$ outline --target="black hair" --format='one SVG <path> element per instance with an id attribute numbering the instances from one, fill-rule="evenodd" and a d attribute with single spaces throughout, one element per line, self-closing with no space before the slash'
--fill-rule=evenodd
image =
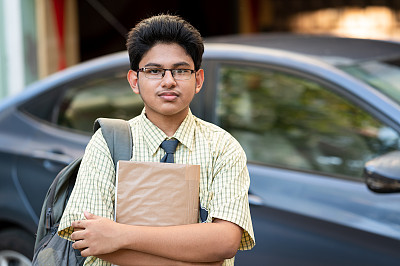
<path id="1" fill-rule="evenodd" d="M 182 47 L 192 59 L 196 70 L 200 69 L 204 47 L 203 40 L 198 30 L 189 23 L 178 16 L 162 14 L 142 20 L 128 33 L 128 38 L 126 44 L 129 55 L 130 64 L 130 68 L 135 71 L 139 68 L 139 63 L 146 52 L 148 52 L 154 45 L 161 43 L 176 43 Z"/>

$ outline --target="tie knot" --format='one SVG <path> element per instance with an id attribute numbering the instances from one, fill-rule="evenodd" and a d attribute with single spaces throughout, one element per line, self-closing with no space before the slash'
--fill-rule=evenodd
<path id="1" fill-rule="evenodd" d="M 177 139 L 171 139 L 169 140 L 165 140 L 161 143 L 160 147 L 161 146 L 167 154 L 171 154 L 175 153 L 177 146 L 179 142 Z"/>
<path id="2" fill-rule="evenodd" d="M 173 155 L 175 152 L 179 141 L 176 139 L 172 139 L 168 140 L 164 140 L 161 144 L 161 148 L 163 148 L 166 153 L 162 159 L 161 158 L 161 162 L 168 163 L 174 163 L 174 155 Z"/>

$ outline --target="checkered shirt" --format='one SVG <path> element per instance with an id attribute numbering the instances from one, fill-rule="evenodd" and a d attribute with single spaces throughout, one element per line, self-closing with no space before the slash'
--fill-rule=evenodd
<path id="1" fill-rule="evenodd" d="M 228 133 L 222 129 L 210 123 L 204 121 L 189 113 L 172 138 L 180 140 L 174 156 L 176 163 L 185 164 L 200 165 L 200 205 L 208 210 L 208 217 L 206 222 L 211 222 L 216 217 L 236 224 L 244 229 L 239 250 L 249 250 L 255 245 L 255 241 L 248 201 L 248 192 L 250 181 L 246 163 L 246 156 L 240 144 Z M 58 235 L 71 241 L 70 236 L 73 231 L 71 225 L 73 221 L 85 219 L 82 212 L 86 210 L 96 215 L 113 219 L 114 215 L 115 189 L 115 173 L 113 161 L 102 133 L 99 129 L 93 136 L 86 148 L 78 175 L 77 180 L 61 220 Z M 160 146 L 161 142 L 169 137 L 149 120 L 148 120 L 143 109 L 142 114 L 130 120 L 133 138 L 133 155 L 130 161 L 149 162 L 159 162 L 165 153 Z M 83 265 L 111 265 L 109 263 L 93 257 L 88 257 Z M 234 258 L 225 261 L 223 265 L 234 265 Z"/>

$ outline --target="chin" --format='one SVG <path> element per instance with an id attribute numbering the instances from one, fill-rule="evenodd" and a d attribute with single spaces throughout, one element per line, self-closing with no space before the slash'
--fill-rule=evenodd
<path id="1" fill-rule="evenodd" d="M 160 112 L 159 113 L 165 116 L 178 116 L 184 114 L 186 115 L 188 109 L 184 109 L 182 110 L 164 110 Z"/>
<path id="2" fill-rule="evenodd" d="M 163 106 L 165 107 L 154 108 L 150 108 L 146 107 L 146 112 L 149 111 L 153 113 L 156 113 L 161 115 L 170 117 L 173 116 L 187 115 L 189 109 L 188 107 L 182 108 L 177 108 L 174 106 L 169 106 L 171 107 Z"/>

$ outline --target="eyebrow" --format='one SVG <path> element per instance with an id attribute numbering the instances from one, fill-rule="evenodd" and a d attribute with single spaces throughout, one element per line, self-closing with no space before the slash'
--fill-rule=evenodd
<path id="1" fill-rule="evenodd" d="M 190 64 L 186 62 L 182 61 L 183 62 L 179 62 L 172 64 L 173 68 L 184 66 L 186 66 L 190 67 Z M 145 67 L 156 67 L 161 68 L 164 67 L 160 64 L 156 63 L 149 63 L 144 66 Z"/>

